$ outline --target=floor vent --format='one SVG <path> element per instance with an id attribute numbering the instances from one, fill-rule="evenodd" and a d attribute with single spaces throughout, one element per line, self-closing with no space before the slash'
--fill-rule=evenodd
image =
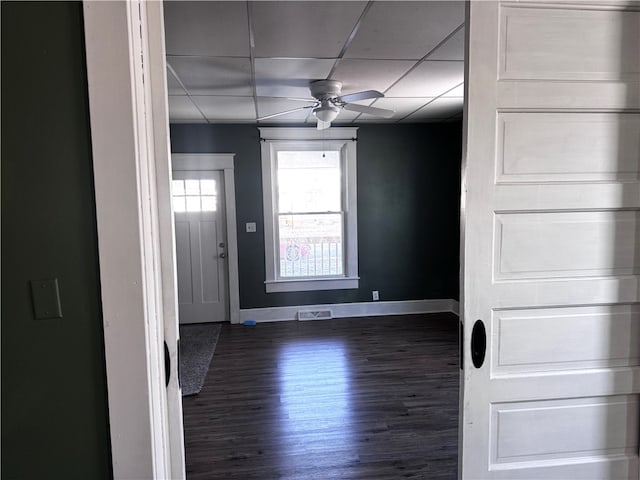
<path id="1" fill-rule="evenodd" d="M 298 311 L 298 321 L 318 320 L 329 319 L 333 318 L 331 310 L 317 310 L 313 311 Z"/>

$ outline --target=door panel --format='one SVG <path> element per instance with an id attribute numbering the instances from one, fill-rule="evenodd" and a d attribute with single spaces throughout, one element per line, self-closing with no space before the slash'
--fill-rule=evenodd
<path id="1" fill-rule="evenodd" d="M 176 244 L 177 273 L 178 289 L 178 300 L 180 304 L 193 302 L 193 289 L 191 263 L 191 240 L 190 225 L 188 221 L 180 221 L 176 220 L 175 224 Z"/>
<path id="2" fill-rule="evenodd" d="M 494 310 L 492 321 L 493 336 L 491 340 L 492 358 L 491 372 L 493 377 L 536 372 L 553 372 L 567 370 L 579 370 L 608 367 L 640 366 L 640 342 L 633 341 L 640 335 L 640 310 L 639 306 L 618 305 L 614 306 L 569 307 L 545 309 Z"/>
<path id="3" fill-rule="evenodd" d="M 603 4 L 532 2 L 471 2 L 468 12 L 467 79 L 463 200 L 463 265 L 462 306 L 465 351 L 470 352 L 471 330 L 476 319 L 483 319 L 487 328 L 487 360 L 479 369 L 473 366 L 470 355 L 464 355 L 461 404 L 461 478 L 639 479 L 640 321 L 640 106 L 640 12 L 622 2 Z"/>
<path id="4" fill-rule="evenodd" d="M 180 323 L 220 322 L 229 320 L 228 295 L 228 272 L 226 260 L 226 247 L 227 243 L 223 177 L 219 171 L 173 171 L 174 181 L 189 180 L 211 180 L 216 183 L 207 183 L 206 189 L 201 182 L 194 191 L 174 187 L 174 198 L 177 262 Z"/>
<path id="5" fill-rule="evenodd" d="M 221 267 L 218 263 L 223 261 L 218 259 L 218 238 L 219 238 L 217 221 L 201 221 L 199 224 L 199 232 L 200 254 L 199 263 L 201 266 L 201 290 L 199 293 L 203 301 L 207 303 L 220 302 L 224 297 L 219 280 L 219 270 Z"/>

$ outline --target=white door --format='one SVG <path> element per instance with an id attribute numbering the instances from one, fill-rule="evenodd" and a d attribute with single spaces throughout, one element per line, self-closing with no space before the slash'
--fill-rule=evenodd
<path id="1" fill-rule="evenodd" d="M 624 6 L 628 3 L 471 2 L 468 8 L 468 28 L 463 205 L 463 281 L 462 292 L 464 332 L 461 407 L 460 477 L 464 479 L 639 479 L 640 314 L 640 16 L 638 7 Z"/>
<path id="2" fill-rule="evenodd" d="M 227 251 L 227 239 L 225 210 L 224 178 L 221 171 L 174 171 L 172 190 L 175 225 L 179 312 L 179 323 L 196 323 L 229 321 Z"/>

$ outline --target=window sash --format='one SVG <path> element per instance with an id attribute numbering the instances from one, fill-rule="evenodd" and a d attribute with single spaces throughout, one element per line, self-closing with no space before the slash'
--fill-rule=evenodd
<path id="1" fill-rule="evenodd" d="M 276 235 L 276 280 L 339 278 L 344 278 L 346 270 L 345 212 L 332 212 L 310 213 L 285 213 L 274 215 L 274 226 Z M 339 215 L 339 242 L 323 241 L 315 242 L 308 238 L 306 242 L 288 242 L 280 233 L 280 218 L 286 217 L 324 216 L 325 215 Z M 296 270 L 300 273 L 295 275 Z M 321 273 L 316 273 L 319 269 Z"/>
<path id="2" fill-rule="evenodd" d="M 301 199 L 301 204 L 296 207 L 290 204 L 291 209 L 284 210 L 280 202 L 282 194 L 281 185 L 281 171 L 289 169 L 286 167 L 281 168 L 280 152 L 309 152 L 318 153 L 323 152 L 328 153 L 337 154 L 338 160 L 337 171 L 338 169 L 338 178 L 331 181 L 337 181 L 337 184 L 332 184 L 338 187 L 337 197 L 332 195 L 326 206 L 335 205 L 339 208 L 316 210 L 315 211 L 319 213 L 332 212 L 339 212 L 344 210 L 344 200 L 345 188 L 344 181 L 345 177 L 344 173 L 345 161 L 343 148 L 339 145 L 331 144 L 327 148 L 317 144 L 313 145 L 304 144 L 306 145 L 284 146 L 274 149 L 274 190 L 273 195 L 275 208 L 278 213 L 313 213 L 314 210 L 301 208 L 306 203 L 304 199 Z M 337 198 L 337 205 L 334 203 Z M 311 189 L 311 184 L 308 188 Z"/>

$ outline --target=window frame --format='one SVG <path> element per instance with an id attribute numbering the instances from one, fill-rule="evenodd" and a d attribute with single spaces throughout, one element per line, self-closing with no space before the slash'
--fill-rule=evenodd
<path id="1" fill-rule="evenodd" d="M 265 256 L 265 293 L 320 290 L 353 289 L 359 288 L 357 226 L 357 127 L 334 127 L 320 131 L 314 128 L 295 128 L 261 127 L 260 131 L 262 167 Z M 279 277 L 279 254 L 276 223 L 279 215 L 277 209 L 277 152 L 283 150 L 317 150 L 323 148 L 340 151 L 341 169 L 341 206 L 343 214 L 343 274 L 334 276 L 300 277 Z"/>

